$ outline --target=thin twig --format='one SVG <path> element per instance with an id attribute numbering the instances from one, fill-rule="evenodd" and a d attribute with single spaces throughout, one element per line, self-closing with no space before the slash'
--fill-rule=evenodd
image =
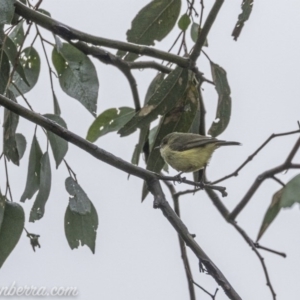
<path id="1" fill-rule="evenodd" d="M 288 169 L 296 169 L 300 168 L 300 164 L 292 164 L 292 160 L 294 156 L 298 150 L 300 146 L 300 137 L 295 144 L 287 158 L 284 163 L 259 175 L 256 179 L 243 198 L 237 205 L 231 213 L 230 212 L 229 219 L 234 220 L 247 204 L 264 180 L 270 178 L 276 174 Z"/>
<path id="2" fill-rule="evenodd" d="M 283 257 L 285 258 L 288 256 L 285 253 L 274 250 L 260 245 L 260 244 L 256 242 L 255 244 L 254 242 L 254 246 L 258 249 L 261 249 L 275 254 Z"/>
<path id="3" fill-rule="evenodd" d="M 300 130 L 294 130 L 296 131 L 284 132 L 286 133 L 272 134 L 254 153 L 252 153 L 234 172 L 221 178 L 212 182 L 212 184 L 216 184 L 227 179 L 231 177 L 235 177 L 239 175 L 239 171 L 244 168 L 244 166 L 248 164 L 249 162 L 253 160 L 253 159 L 269 142 L 274 138 L 285 136 L 293 134 L 300 133 Z"/>

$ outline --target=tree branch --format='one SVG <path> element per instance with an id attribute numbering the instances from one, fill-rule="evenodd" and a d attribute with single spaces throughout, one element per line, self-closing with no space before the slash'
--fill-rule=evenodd
<path id="1" fill-rule="evenodd" d="M 74 133 L 59 125 L 55 122 L 25 108 L 0 94 L 0 104 L 11 111 L 32 122 L 43 127 L 69 142 L 84 150 L 96 158 L 120 170 L 145 180 L 148 186 L 149 191 L 154 195 L 154 208 L 158 208 L 161 209 L 164 215 L 168 220 L 184 241 L 191 249 L 197 257 L 206 268 L 208 272 L 224 290 L 224 291 L 230 299 L 241 300 L 241 298 L 230 284 L 226 278 L 196 242 L 191 234 L 189 233 L 187 228 L 174 211 L 166 200 L 159 181 L 159 174 L 154 173 L 134 165 L 123 160 L 87 141 Z"/>
<path id="2" fill-rule="evenodd" d="M 141 46 L 136 44 L 117 41 L 109 39 L 99 37 L 91 35 L 75 29 L 27 7 L 18 1 L 14 4 L 16 8 L 15 11 L 21 16 L 25 18 L 26 20 L 30 20 L 66 40 L 78 40 L 98 46 L 105 46 L 105 47 L 127 51 L 141 55 L 144 55 L 175 63 L 177 65 L 185 68 L 190 66 L 190 60 L 176 55 L 149 47 L 145 46 Z"/>
<path id="3" fill-rule="evenodd" d="M 276 174 L 280 172 L 282 172 L 288 169 L 293 169 L 300 168 L 300 164 L 292 164 L 291 161 L 298 150 L 300 146 L 300 138 L 299 138 L 284 163 L 259 175 L 248 191 L 240 202 L 235 208 L 229 215 L 228 217 L 230 220 L 234 220 L 250 200 L 263 181 L 266 179 L 271 178 Z"/>
<path id="4" fill-rule="evenodd" d="M 198 36 L 196 43 L 192 52 L 190 56 L 191 62 L 195 63 L 201 52 L 201 50 L 204 44 L 210 30 L 213 24 L 222 5 L 224 1 L 225 0 L 216 0 L 208 16 L 200 33 Z"/>

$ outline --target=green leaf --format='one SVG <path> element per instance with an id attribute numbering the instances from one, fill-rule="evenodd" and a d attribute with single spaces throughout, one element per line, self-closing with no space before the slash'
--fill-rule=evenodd
<path id="1" fill-rule="evenodd" d="M 234 40 L 237 40 L 240 35 L 241 32 L 245 22 L 248 20 L 252 11 L 253 3 L 254 0 L 243 0 L 242 5 L 242 13 L 238 16 L 238 20 L 232 33 Z"/>
<path id="2" fill-rule="evenodd" d="M 68 177 L 65 182 L 66 189 L 70 195 L 69 202 L 69 206 L 70 210 L 74 213 L 77 213 L 81 215 L 85 215 L 91 213 L 92 205 L 90 200 L 84 191 L 78 183 L 70 177 Z"/>
<path id="3" fill-rule="evenodd" d="M 1 0 L 0 3 L 0 24 L 10 24 L 12 20 L 14 13 L 15 8 L 14 6 L 14 2 L 16 1 L 10 0 Z"/>
<path id="4" fill-rule="evenodd" d="M 96 116 L 97 102 L 99 86 L 99 83 L 96 71 L 94 66 L 90 59 L 83 53 L 71 45 L 64 42 L 59 52 L 53 47 L 52 60 L 59 77 L 60 86 L 65 93 L 79 101 L 92 115 Z"/>
<path id="5" fill-rule="evenodd" d="M 194 22 L 191 27 L 191 37 L 194 43 L 196 43 L 199 35 L 202 29 L 200 28 L 199 24 L 198 24 Z M 208 43 L 207 38 L 204 43 L 204 46 L 208 47 Z"/>
<path id="6" fill-rule="evenodd" d="M 19 165 L 19 155 L 17 147 L 17 145 L 15 137 L 17 127 L 19 119 L 19 115 L 16 114 L 5 108 L 4 111 L 4 118 L 3 127 L 4 131 L 3 136 L 3 151 L 5 155 L 9 161 L 11 160 L 14 164 Z M 7 95 L 12 101 L 16 102 L 16 100 L 13 94 L 10 90 L 7 90 Z"/>
<path id="7" fill-rule="evenodd" d="M 178 26 L 182 31 L 186 31 L 189 26 L 191 22 L 190 17 L 189 18 L 188 14 L 184 13 L 186 14 L 182 15 L 178 22 Z"/>
<path id="8" fill-rule="evenodd" d="M 59 168 L 58 167 L 64 158 L 68 150 L 68 142 L 50 131 L 47 130 L 47 136 L 49 140 L 52 151 L 56 164 L 56 168 Z M 64 120 L 58 115 L 48 114 L 46 114 L 43 116 L 53 121 L 61 126 L 65 128 L 67 128 L 67 126 Z"/>
<path id="9" fill-rule="evenodd" d="M 199 106 L 199 98 L 198 89 L 194 82 L 192 73 L 190 71 L 188 85 L 186 90 L 182 97 L 177 101 L 176 106 L 165 115 L 161 120 L 157 129 L 153 128 L 149 135 L 149 141 L 151 149 L 150 155 L 147 161 L 147 170 L 149 170 L 158 173 L 161 171 L 165 164 L 163 159 L 158 148 L 163 138 L 168 134 L 172 132 L 189 132 Z M 147 194 L 145 189 L 142 195 L 142 201 Z"/>
<path id="10" fill-rule="evenodd" d="M 22 20 L 16 25 L 14 29 L 10 34 L 9 36 L 12 41 L 14 42 L 17 47 L 20 47 L 24 40 L 25 36 L 23 26 L 24 20 Z"/>
<path id="11" fill-rule="evenodd" d="M 22 233 L 24 227 L 25 217 L 23 209 L 18 203 L 6 201 L 5 203 L 5 207 L 3 221 L 1 226 L 0 235 L 0 268 L 13 250 L 18 242 Z"/>
<path id="12" fill-rule="evenodd" d="M 36 198 L 30 213 L 30 217 L 29 220 L 30 222 L 34 222 L 42 218 L 44 214 L 45 210 L 45 206 L 49 196 L 51 187 L 51 168 L 50 163 L 49 156 L 48 152 L 47 152 L 43 154 L 43 155 L 40 162 L 41 166 L 40 167 L 40 181 L 39 190 Z"/>
<path id="13" fill-rule="evenodd" d="M 70 247 L 72 250 L 79 247 L 79 245 L 83 246 L 86 245 L 91 249 L 92 253 L 95 253 L 95 249 L 96 237 L 98 225 L 98 217 L 97 212 L 91 201 L 90 201 L 91 207 L 91 212 L 84 215 L 71 211 L 70 203 L 68 206 L 65 215 L 65 234 Z"/>
<path id="14" fill-rule="evenodd" d="M 212 124 L 208 132 L 211 136 L 215 137 L 221 134 L 227 127 L 229 123 L 231 114 L 231 99 L 230 92 L 231 94 L 230 88 L 228 83 L 226 71 L 221 67 L 219 65 L 215 64 L 211 61 L 210 62 L 211 67 L 213 82 L 215 83 L 215 87 L 218 95 L 218 103 L 216 117 L 215 121 Z"/>
<path id="15" fill-rule="evenodd" d="M 149 125 L 145 125 L 147 126 L 143 126 L 140 130 L 139 140 L 135 147 L 133 155 L 131 161 L 132 164 L 137 165 L 139 164 L 139 160 L 141 152 L 144 151 L 145 156 L 146 160 L 149 155 L 149 153 L 147 153 L 148 149 L 144 148 L 146 141 L 147 143 L 147 139 L 149 132 Z M 162 73 L 158 73 L 151 82 L 146 93 L 144 101 L 144 106 L 145 106 L 163 81 L 165 76 L 166 75 Z"/>
<path id="16" fill-rule="evenodd" d="M 53 97 L 54 110 L 54 114 L 59 115 L 61 114 L 60 106 L 59 105 L 56 95 L 54 91 L 52 91 Z"/>
<path id="17" fill-rule="evenodd" d="M 27 143 L 25 138 L 22 134 L 18 133 L 16 133 L 15 136 L 16 144 L 19 156 L 19 158 L 20 160 L 23 156 L 25 152 Z"/>
<path id="18" fill-rule="evenodd" d="M 135 112 L 134 108 L 126 107 L 121 107 L 119 108 L 112 108 L 105 111 L 98 116 L 91 125 L 88 131 L 86 139 L 91 142 L 95 142 L 98 138 L 110 132 L 116 131 L 123 127 L 133 116 Z"/>
<path id="19" fill-rule="evenodd" d="M 26 199 L 31 199 L 32 197 L 39 188 L 40 182 L 40 163 L 42 155 L 42 152 L 35 135 L 34 135 L 31 147 L 29 158 L 28 169 L 26 185 L 25 189 L 22 195 L 20 201 L 24 203 Z"/>
<path id="20" fill-rule="evenodd" d="M 120 129 L 118 133 L 122 136 L 128 135 L 134 132 L 138 128 L 148 125 L 160 115 L 163 115 L 172 109 L 176 104 L 177 100 L 181 98 L 187 86 L 188 76 L 188 70 L 178 67 L 171 72 L 161 84 L 145 106 L 138 112 L 137 112 L 133 118 Z"/>
<path id="21" fill-rule="evenodd" d="M 181 4 L 181 0 L 153 0 L 147 5 L 142 9 L 139 12 L 133 20 L 131 25 L 131 29 L 127 30 L 127 41 L 138 44 L 147 45 L 155 45 L 155 40 L 160 41 L 170 32 L 176 23 L 180 12 Z M 134 60 L 139 56 L 130 52 L 125 59 L 128 61 Z"/>
<path id="22" fill-rule="evenodd" d="M 15 66 L 15 70 L 20 76 L 23 79 L 27 86 L 30 86 L 29 82 L 27 80 L 26 75 L 21 63 L 20 63 L 18 58 L 17 55 L 18 53 L 17 48 L 15 44 L 11 39 L 11 38 L 7 36 L 5 39 L 5 43 L 3 45 L 3 49 L 7 55 L 13 67 L 14 66 Z"/>
<path id="23" fill-rule="evenodd" d="M 9 60 L 8 57 L 5 52 L 1 52 L 0 50 L 1 55 L 0 66 L 0 94 L 4 94 L 4 93 L 6 90 L 9 78 L 10 68 Z"/>
<path id="24" fill-rule="evenodd" d="M 267 210 L 265 215 L 260 229 L 258 234 L 257 241 L 259 240 L 274 219 L 282 208 L 288 208 L 292 206 L 296 203 L 300 204 L 300 173 L 287 183 L 285 187 L 276 192 L 273 196 L 271 204 Z"/>
<path id="25" fill-rule="evenodd" d="M 282 194 L 282 198 L 280 204 L 281 207 L 283 208 L 287 208 L 292 206 L 296 203 L 300 203 L 300 174 L 296 176 L 291 180 L 287 183 L 283 190 Z"/>
<path id="26" fill-rule="evenodd" d="M 280 205 L 283 189 L 281 189 L 275 193 L 272 198 L 272 201 L 269 207 L 266 212 L 261 226 L 257 237 L 257 243 L 259 240 L 278 214 L 281 208 L 281 203 Z"/>
<path id="27" fill-rule="evenodd" d="M 22 66 L 24 70 L 27 81 L 30 84 L 25 83 L 23 79 L 19 74 L 15 72 L 13 76 L 13 80 L 14 84 L 18 87 L 18 90 L 14 88 L 11 84 L 10 88 L 17 98 L 20 94 L 20 93 L 24 94 L 31 90 L 35 85 L 37 82 L 40 72 L 40 58 L 38 52 L 32 47 L 27 47 L 21 52 L 20 59 L 20 63 Z"/>

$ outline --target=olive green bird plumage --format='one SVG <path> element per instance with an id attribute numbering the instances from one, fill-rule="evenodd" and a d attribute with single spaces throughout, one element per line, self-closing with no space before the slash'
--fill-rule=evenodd
<path id="1" fill-rule="evenodd" d="M 161 142 L 160 149 L 161 154 L 166 163 L 167 163 L 176 170 L 182 172 L 194 172 L 199 170 L 205 167 L 209 161 L 213 153 L 218 147 L 222 146 L 237 145 L 241 144 L 237 142 L 226 141 L 217 139 L 212 137 L 208 137 L 196 134 L 188 133 L 183 133 L 173 132 L 164 137 Z"/>

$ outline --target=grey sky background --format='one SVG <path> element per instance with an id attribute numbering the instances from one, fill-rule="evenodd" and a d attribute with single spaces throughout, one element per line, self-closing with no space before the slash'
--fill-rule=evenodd
<path id="1" fill-rule="evenodd" d="M 64 234 L 64 216 L 68 201 L 68 194 L 64 187 L 64 181 L 69 175 L 63 164 L 56 170 L 52 159 L 52 186 L 44 217 L 36 223 L 27 222 L 33 199 L 25 202 L 27 230 L 40 235 L 41 249 L 33 252 L 24 233 L 15 249 L 3 266 L 0 273 L 1 286 L 9 286 L 15 281 L 18 286 L 76 286 L 80 293 L 77 299 L 141 299 L 176 300 L 189 299 L 187 286 L 176 233 L 160 211 L 152 208 L 153 198 L 148 196 L 144 204 L 140 204 L 142 181 L 113 168 L 95 159 L 71 144 L 66 159 L 77 175 L 79 182 L 97 209 L 99 221 L 95 256 L 86 246 L 72 251 L 69 247 Z M 225 2 L 208 38 L 209 47 L 205 50 L 211 59 L 226 70 L 232 93 L 232 117 L 228 128 L 219 138 L 242 142 L 242 147 L 226 147 L 216 151 L 207 171 L 208 179 L 214 180 L 233 171 L 272 134 L 296 130 L 299 117 L 300 17 L 300 1 L 255 1 L 251 19 L 246 23 L 238 42 L 232 41 L 231 34 L 240 11 L 241 0 Z M 197 234 L 196 240 L 227 278 L 244 300 L 259 300 L 272 299 L 260 262 L 241 236 L 222 218 L 203 191 L 193 195 L 182 197 L 180 201 L 183 221 L 191 233 Z M 77 1 L 73 0 L 57 1 L 44 0 L 41 7 L 49 11 L 53 18 L 87 33 L 124 41 L 134 15 L 150 1 Z M 299 300 L 300 258 L 299 207 L 295 206 L 291 209 L 282 211 L 260 241 L 262 245 L 287 253 L 287 259 L 265 252 L 261 252 L 267 265 L 271 281 L 279 299 Z M 233 209 L 259 174 L 282 163 L 299 136 L 295 135 L 274 140 L 237 176 L 225 182 L 229 196 L 223 200 L 228 209 Z M 98 114 L 107 108 L 133 105 L 130 89 L 124 76 L 114 67 L 105 65 L 93 60 L 98 72 L 100 87 L 98 102 Z M 274 181 L 269 180 L 264 183 L 238 218 L 238 223 L 255 240 L 263 218 L 273 194 L 281 187 Z M 62 93 L 59 84 L 55 81 L 55 88 L 62 112 L 69 129 L 84 137 L 93 118 L 77 101 Z M 9 174 L 14 200 L 18 202 L 25 187 L 29 152 L 35 126 L 20 118 L 18 130 L 27 137 L 27 149 L 19 168 L 9 163 Z M 26 96 L 36 112 L 43 114 L 53 112 L 51 91 L 46 63 L 41 51 L 40 42 L 35 42 L 42 59 L 42 70 L 36 87 Z M 138 133 L 122 139 L 114 132 L 99 139 L 95 144 L 130 162 L 134 146 L 138 138 Z M 207 111 L 206 122 L 207 130 L 215 117 L 217 96 L 213 86 L 203 84 L 203 93 Z M 211 277 L 198 271 L 198 263 L 192 252 L 188 249 L 190 261 L 195 281 L 213 294 L 217 286 Z M 136 70 L 135 75 L 142 101 L 150 82 L 157 73 L 153 70 Z M 163 42 L 157 44 L 157 49 L 168 50 L 180 30 L 175 28 Z M 197 65 L 207 78 L 211 77 L 208 60 L 202 55 Z M 278 176 L 282 181 L 287 182 L 300 172 L 291 170 Z M 5 187 L 3 159 L 0 163 L 0 186 Z M 46 150 L 46 139 L 39 128 L 38 137 L 42 149 Z M 197 288 L 197 299 L 211 299 Z M 205 0 L 205 17 L 214 1 Z M 228 299 L 221 289 L 216 300 Z M 182 190 L 187 188 L 182 184 L 177 184 L 175 189 Z M 52 35 L 42 30 L 45 37 L 52 40 Z M 167 201 L 172 202 L 170 195 L 165 189 Z M 3 125 L 3 107 L 0 120 Z M 186 9 L 184 1 L 182 11 Z M 51 58 L 51 47 L 48 52 Z M 295 162 L 300 158 L 298 153 Z"/>

